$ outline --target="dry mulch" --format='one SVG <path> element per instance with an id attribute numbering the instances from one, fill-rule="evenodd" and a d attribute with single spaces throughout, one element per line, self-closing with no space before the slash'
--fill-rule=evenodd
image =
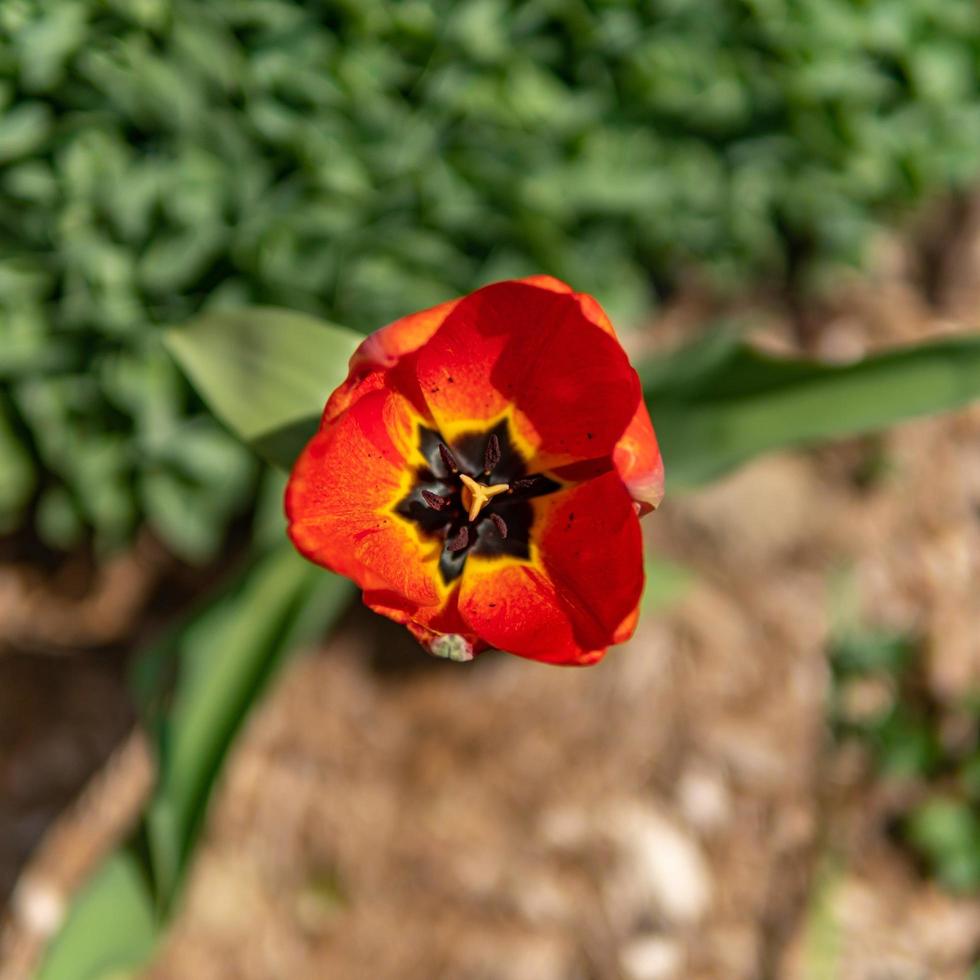
<path id="1" fill-rule="evenodd" d="M 866 757 L 834 747 L 826 726 L 832 570 L 849 567 L 866 622 L 922 636 L 929 693 L 952 713 L 959 694 L 980 682 L 980 406 L 944 418 L 914 421 L 875 443 L 860 439 L 834 448 L 767 458 L 696 494 L 669 499 L 647 525 L 649 548 L 694 570 L 694 584 L 673 608 L 646 614 L 635 639 L 594 668 L 563 671 L 495 654 L 465 665 L 430 661 L 393 625 L 356 609 L 330 644 L 294 661 L 249 726 L 227 769 L 181 913 L 146 978 L 153 980 L 312 978 L 427 980 L 764 980 L 926 980 L 961 979 L 980 954 L 980 900 L 943 894 L 888 834 L 895 792 L 872 778 Z M 871 279 L 846 286 L 833 306 L 819 310 L 818 351 L 835 358 L 966 326 L 980 298 L 980 236 L 962 231 L 947 274 L 927 304 L 908 253 L 891 247 Z M 800 336 L 771 314 L 763 342 L 792 348 Z M 869 453 L 884 453 L 889 474 L 869 486 L 860 479 Z M 683 330 L 687 317 L 682 306 L 664 319 L 662 334 Z"/>

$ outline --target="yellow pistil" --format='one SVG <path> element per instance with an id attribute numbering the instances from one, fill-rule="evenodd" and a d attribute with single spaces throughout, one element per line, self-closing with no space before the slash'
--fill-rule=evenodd
<path id="1" fill-rule="evenodd" d="M 460 474 L 460 479 L 463 484 L 462 499 L 463 504 L 468 510 L 468 518 L 470 522 L 474 521 L 484 506 L 494 497 L 506 492 L 510 489 L 508 484 L 499 484 L 487 486 L 479 483 L 465 474 Z"/>

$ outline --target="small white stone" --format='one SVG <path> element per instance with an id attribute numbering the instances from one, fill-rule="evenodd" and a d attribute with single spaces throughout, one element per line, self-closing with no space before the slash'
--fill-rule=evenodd
<path id="1" fill-rule="evenodd" d="M 55 888 L 42 882 L 23 879 L 13 895 L 13 907 L 16 916 L 30 932 L 40 936 L 50 936 L 59 928 L 65 913 L 65 904 L 64 899 Z"/>
<path id="2" fill-rule="evenodd" d="M 730 820 L 732 807 L 729 791 L 721 776 L 702 767 L 695 766 L 686 770 L 680 778 L 677 789 L 678 804 L 685 818 L 692 826 L 705 833 L 716 831 L 725 826 Z"/>
<path id="3" fill-rule="evenodd" d="M 681 963 L 681 950 L 678 944 L 662 936 L 651 934 L 637 937 L 626 946 L 621 953 L 620 960 L 621 966 L 627 980 L 669 980 L 678 975 Z"/>
<path id="4" fill-rule="evenodd" d="M 697 842 L 653 808 L 634 803 L 615 808 L 609 816 L 609 828 L 624 857 L 623 869 L 667 919 L 678 924 L 692 924 L 703 917 L 711 901 L 712 884 L 710 872 Z"/>

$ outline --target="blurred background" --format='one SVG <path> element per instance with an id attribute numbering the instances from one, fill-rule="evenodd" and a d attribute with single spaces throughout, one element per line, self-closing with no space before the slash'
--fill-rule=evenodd
<path id="1" fill-rule="evenodd" d="M 143 650 L 237 571 L 277 511 L 281 483 L 208 413 L 163 346 L 162 330 L 206 310 L 283 306 L 364 331 L 497 278 L 548 272 L 599 298 L 636 358 L 669 349 L 735 320 L 764 348 L 843 362 L 898 344 L 976 330 L 980 287 L 980 10 L 972 0 L 404 0 L 4 0 L 0 7 L 0 913 L 0 977 L 28 978 L 81 882 L 130 828 L 149 792 L 154 762 L 139 728 L 130 672 Z M 142 977 L 461 978 L 465 980 L 964 979 L 980 960 L 980 410 L 976 407 L 812 450 L 768 456 L 699 491 L 674 495 L 645 523 L 652 560 L 646 612 L 634 641 L 593 669 L 565 672 L 492 654 L 467 667 L 430 660 L 397 628 L 357 608 L 284 670 L 232 750 L 173 922 Z"/>

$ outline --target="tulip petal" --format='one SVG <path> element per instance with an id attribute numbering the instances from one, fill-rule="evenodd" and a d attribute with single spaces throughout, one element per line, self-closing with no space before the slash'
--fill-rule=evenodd
<path id="1" fill-rule="evenodd" d="M 614 450 L 614 461 L 617 469 L 633 497 L 639 516 L 643 516 L 659 506 L 664 494 L 664 468 L 657 441 L 646 405 L 641 398 L 634 415 Z M 574 293 L 571 287 L 549 276 L 541 275 L 527 278 L 520 281 L 574 296 L 585 316 L 612 337 L 616 337 L 614 327 L 599 303 L 589 294 Z"/>
<path id="2" fill-rule="evenodd" d="M 615 472 L 534 501 L 536 551 L 531 562 L 470 559 L 464 573 L 459 602 L 460 612 L 472 629 L 490 645 L 526 657 L 553 663 L 586 664 L 601 658 L 607 645 L 627 639 L 632 630 L 643 584 L 642 553 L 639 527 L 629 495 Z"/>
<path id="3" fill-rule="evenodd" d="M 297 461 L 287 489 L 286 506 L 290 536 L 298 549 L 311 560 L 351 578 L 364 589 L 390 589 L 419 605 L 440 604 L 446 591 L 437 572 L 441 543 L 420 537 L 412 525 L 392 511 L 404 496 L 418 456 L 416 433 L 419 421 L 407 398 L 384 388 L 361 397 L 337 422 L 315 435 Z"/>
<path id="4" fill-rule="evenodd" d="M 372 610 L 398 623 L 405 625 L 422 646 L 437 655 L 445 655 L 441 650 L 448 647 L 458 652 L 453 659 L 469 659 L 487 646 L 471 629 L 461 616 L 458 607 L 459 588 L 453 588 L 439 606 L 419 606 L 408 601 L 402 596 L 388 590 L 369 590 L 364 592 L 363 601 Z M 462 657 L 457 654 L 464 649 L 468 655 Z"/>
<path id="5" fill-rule="evenodd" d="M 599 649 L 585 649 L 576 637 L 567 612 L 557 592 L 555 584 L 535 565 L 507 564 L 495 570 L 484 567 L 479 568 L 471 561 L 464 577 L 461 594 L 461 611 L 472 629 L 493 647 L 527 658 L 557 664 L 591 663 L 603 656 L 605 644 L 600 644 Z"/>
<path id="6" fill-rule="evenodd" d="M 659 506 L 664 494 L 664 467 L 657 440 L 645 403 L 641 401 L 634 416 L 623 435 L 616 444 L 613 455 L 614 465 L 636 504 L 639 516 L 643 516 Z"/>
<path id="7" fill-rule="evenodd" d="M 438 428 L 447 434 L 487 423 L 512 410 L 518 435 L 535 447 L 535 464 L 547 469 L 577 459 L 588 459 L 610 454 L 641 402 L 639 381 L 619 343 L 605 329 L 586 316 L 576 295 L 535 283 L 514 281 L 490 285 L 460 300 L 430 340 L 417 353 L 417 380 Z"/>
<path id="8" fill-rule="evenodd" d="M 636 517 L 658 505 L 663 492 L 663 464 L 638 380 L 599 302 L 548 276 L 491 285 L 470 295 L 391 323 L 364 340 L 351 359 L 348 380 L 329 398 L 319 431 L 296 463 L 285 498 L 291 538 L 302 554 L 360 584 L 368 607 L 407 627 L 431 653 L 466 660 L 489 645 L 552 664 L 588 664 L 601 659 L 607 646 L 627 639 L 635 627 L 643 578 L 640 532 Z M 516 486 L 514 501 L 495 504 L 488 520 L 460 526 L 469 536 L 455 552 L 456 574 L 440 573 L 448 542 L 461 540 L 456 516 L 438 521 L 442 510 L 425 497 L 449 501 L 456 492 L 431 444 L 433 439 L 472 476 L 480 469 Z M 543 481 L 540 493 L 522 486 L 529 479 Z M 509 547 L 489 547 L 498 536 Z"/>
<path id="9" fill-rule="evenodd" d="M 376 390 L 385 369 L 394 367 L 402 357 L 415 351 L 430 339 L 460 300 L 456 299 L 399 319 L 373 332 L 363 340 L 350 358 L 348 379 L 330 396 L 323 415 L 324 424 L 331 422 L 361 397 L 372 390 Z"/>

